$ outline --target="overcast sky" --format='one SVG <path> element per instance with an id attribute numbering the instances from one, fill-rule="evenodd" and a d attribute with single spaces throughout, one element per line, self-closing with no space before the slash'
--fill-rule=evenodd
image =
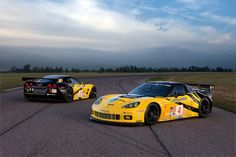
<path id="1" fill-rule="evenodd" d="M 114 67 L 125 65 L 129 65 L 163 67 L 178 66 L 178 67 L 194 65 L 199 66 L 209 66 L 213 67 L 218 66 L 229 67 L 235 69 L 236 65 L 236 14 L 235 10 L 236 4 L 236 0 L 0 0 L 0 70 L 6 69 L 15 66 L 21 66 L 27 63 L 36 66 L 60 66 L 80 68 L 97 68 L 101 66 Z"/>

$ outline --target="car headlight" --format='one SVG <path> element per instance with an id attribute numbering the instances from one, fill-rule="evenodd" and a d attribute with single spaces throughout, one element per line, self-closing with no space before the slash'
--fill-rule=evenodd
<path id="1" fill-rule="evenodd" d="M 134 108 L 138 106 L 139 106 L 140 102 L 133 102 L 135 103 L 131 103 L 123 106 L 122 108 Z"/>
<path id="2" fill-rule="evenodd" d="M 102 97 L 100 97 L 100 98 L 96 100 L 94 104 L 99 105 L 102 101 Z"/>

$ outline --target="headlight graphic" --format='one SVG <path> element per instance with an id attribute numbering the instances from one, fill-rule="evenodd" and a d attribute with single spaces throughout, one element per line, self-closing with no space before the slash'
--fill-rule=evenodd
<path id="1" fill-rule="evenodd" d="M 135 103 L 131 103 L 123 106 L 122 108 L 134 108 L 138 106 L 139 106 L 140 102 L 133 102 Z"/>
<path id="2" fill-rule="evenodd" d="M 96 100 L 94 104 L 99 105 L 102 101 L 102 97 L 100 97 L 100 98 Z"/>

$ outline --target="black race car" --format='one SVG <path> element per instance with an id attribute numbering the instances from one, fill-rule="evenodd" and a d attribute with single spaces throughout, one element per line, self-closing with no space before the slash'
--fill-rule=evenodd
<path id="1" fill-rule="evenodd" d="M 74 100 L 84 99 L 91 98 L 95 98 L 96 96 L 96 89 L 95 85 L 91 84 L 86 84 L 79 81 L 75 78 L 67 75 L 48 75 L 42 78 L 34 78 L 24 77 L 23 76 L 22 81 L 26 81 L 24 84 L 24 96 L 29 99 L 43 99 L 58 100 L 62 100 L 66 102 L 70 102 Z"/>

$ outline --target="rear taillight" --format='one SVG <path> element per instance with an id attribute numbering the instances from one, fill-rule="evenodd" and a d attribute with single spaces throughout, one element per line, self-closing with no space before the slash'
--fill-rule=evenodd
<path id="1" fill-rule="evenodd" d="M 48 88 L 52 88 L 52 85 L 50 84 L 48 84 Z"/>
<path id="2" fill-rule="evenodd" d="M 53 84 L 52 88 L 57 88 L 57 84 Z"/>
<path id="3" fill-rule="evenodd" d="M 47 86 L 49 89 L 54 88 L 54 89 L 57 88 L 57 84 L 48 84 L 48 86 Z"/>
<path id="4" fill-rule="evenodd" d="M 57 92 L 57 84 L 48 84 L 49 92 L 49 93 L 56 94 Z"/>
<path id="5" fill-rule="evenodd" d="M 33 83 L 26 82 L 24 85 L 24 89 L 28 92 L 32 92 L 32 89 Z"/>
<path id="6" fill-rule="evenodd" d="M 25 88 L 32 88 L 33 84 L 34 83 L 25 83 L 24 87 L 25 85 Z"/>

